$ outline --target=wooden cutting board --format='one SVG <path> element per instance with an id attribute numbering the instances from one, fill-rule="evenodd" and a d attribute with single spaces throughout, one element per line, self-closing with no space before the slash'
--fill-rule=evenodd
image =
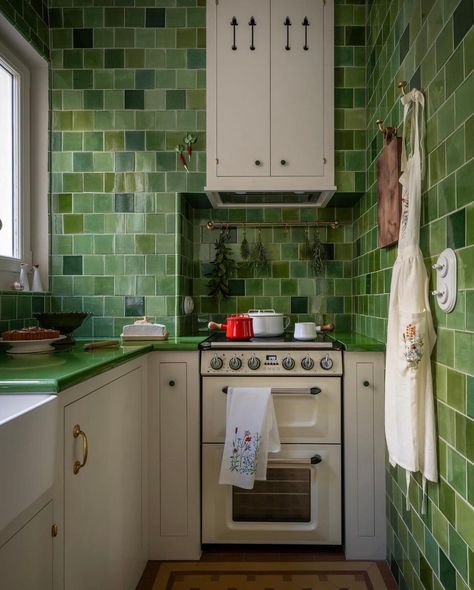
<path id="1" fill-rule="evenodd" d="M 382 248 L 390 246 L 398 242 L 400 221 L 402 188 L 399 182 L 401 171 L 401 152 L 402 142 L 401 138 L 396 137 L 396 129 L 387 127 L 384 131 L 384 145 L 382 153 L 376 164 L 377 190 L 378 246 Z"/>

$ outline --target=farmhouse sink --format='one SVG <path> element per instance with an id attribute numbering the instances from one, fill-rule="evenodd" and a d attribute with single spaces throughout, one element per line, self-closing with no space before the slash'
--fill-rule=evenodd
<path id="1" fill-rule="evenodd" d="M 57 396 L 46 394 L 18 394 L 0 394 L 0 531 L 53 486 L 57 424 Z"/>

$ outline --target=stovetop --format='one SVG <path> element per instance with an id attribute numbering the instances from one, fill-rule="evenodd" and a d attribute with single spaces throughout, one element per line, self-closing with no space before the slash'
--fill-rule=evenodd
<path id="1" fill-rule="evenodd" d="M 288 349 L 288 350 L 297 349 L 314 350 L 312 349 L 329 350 L 341 350 L 342 348 L 339 342 L 333 339 L 325 333 L 318 333 L 316 338 L 311 340 L 295 340 L 292 333 L 286 333 L 280 337 L 253 338 L 248 341 L 237 341 L 227 339 L 224 332 L 214 332 L 208 339 L 201 343 L 200 347 L 204 350 L 215 349 Z"/>

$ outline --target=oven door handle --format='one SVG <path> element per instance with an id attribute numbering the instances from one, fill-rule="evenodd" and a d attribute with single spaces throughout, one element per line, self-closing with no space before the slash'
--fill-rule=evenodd
<path id="1" fill-rule="evenodd" d="M 316 395 L 322 392 L 319 387 L 306 387 L 304 388 L 271 388 L 271 395 L 285 395 L 289 394 L 310 395 Z M 228 392 L 228 387 L 226 386 L 222 388 L 222 393 L 227 394 Z"/>
<path id="2" fill-rule="evenodd" d="M 317 454 L 309 458 L 300 458 L 290 459 L 292 458 L 287 459 L 281 458 L 269 459 L 268 462 L 270 464 L 283 464 L 281 463 L 290 464 L 310 464 L 315 465 L 321 463 L 322 459 L 320 455 Z"/>

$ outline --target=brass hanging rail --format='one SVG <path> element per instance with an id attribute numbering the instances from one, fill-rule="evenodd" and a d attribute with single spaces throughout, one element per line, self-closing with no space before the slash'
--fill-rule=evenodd
<path id="1" fill-rule="evenodd" d="M 220 222 L 208 221 L 206 225 L 207 229 L 211 230 L 216 229 L 226 230 L 228 229 L 241 227 L 246 228 L 254 227 L 258 228 L 271 227 L 329 227 L 336 230 L 341 225 L 337 219 L 332 221 L 308 221 L 304 222 L 298 221 L 264 222 Z"/>

